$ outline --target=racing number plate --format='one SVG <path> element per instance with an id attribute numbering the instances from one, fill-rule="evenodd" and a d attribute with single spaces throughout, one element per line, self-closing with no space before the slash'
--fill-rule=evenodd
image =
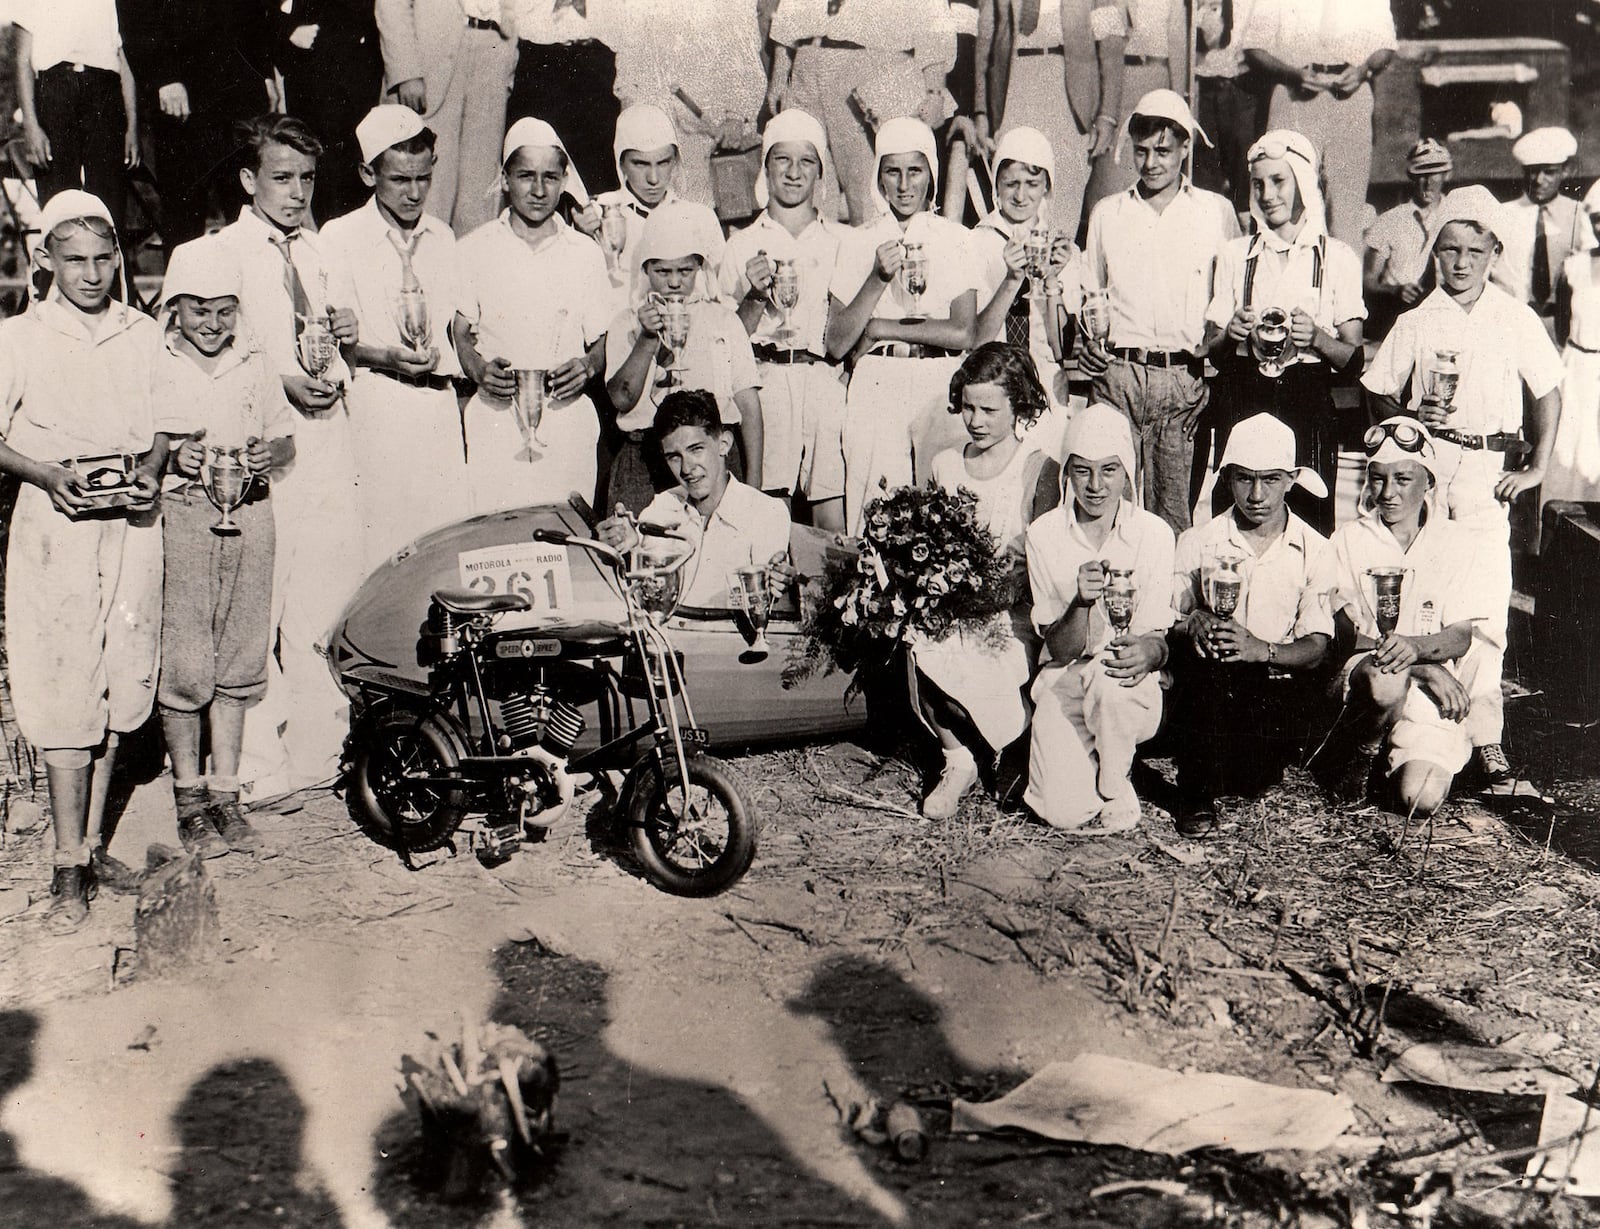
<path id="1" fill-rule="evenodd" d="M 559 545 L 528 542 L 516 542 L 458 553 L 459 580 L 461 585 L 476 592 L 491 594 L 512 592 L 526 595 L 532 602 L 531 612 L 536 615 L 565 614 L 573 605 L 572 577 L 566 547 Z"/>
<path id="2" fill-rule="evenodd" d="M 697 727 L 682 727 L 681 732 L 681 737 L 684 744 L 690 746 L 707 747 L 710 742 L 709 734 L 705 729 Z"/>

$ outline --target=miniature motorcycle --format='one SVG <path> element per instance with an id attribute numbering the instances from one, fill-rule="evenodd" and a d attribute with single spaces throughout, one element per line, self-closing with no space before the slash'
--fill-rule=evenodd
<path id="1" fill-rule="evenodd" d="M 739 779 L 725 764 L 706 753 L 707 735 L 695 722 L 681 663 L 661 623 L 676 603 L 687 554 L 632 566 L 625 555 L 594 539 L 536 527 L 534 541 L 590 552 L 624 603 L 625 619 L 506 631 L 496 626 L 502 616 L 531 609 L 526 593 L 441 589 L 433 592 L 418 651 L 430 667 L 427 693 L 362 681 L 363 704 L 347 745 L 347 801 L 354 819 L 412 866 L 411 855 L 443 848 L 469 819 L 484 860 L 499 861 L 516 852 L 527 830 L 553 828 L 571 808 L 579 777 L 626 772 L 617 802 L 632 853 L 652 884 L 671 894 L 709 897 L 742 878 L 754 858 L 759 825 Z M 595 704 L 599 713 L 601 744 L 574 757 L 570 753 L 586 726 L 580 709 Z M 645 720 L 636 720 L 637 700 L 644 701 Z"/>

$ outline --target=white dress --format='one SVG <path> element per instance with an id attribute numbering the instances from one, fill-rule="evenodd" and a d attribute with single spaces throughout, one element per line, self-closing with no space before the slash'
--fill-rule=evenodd
<path id="1" fill-rule="evenodd" d="M 1572 321 L 1564 356 L 1566 373 L 1562 389 L 1562 410 L 1551 457 L 1542 488 L 1542 500 L 1600 501 L 1600 283 L 1595 280 L 1594 259 L 1587 253 L 1571 255 L 1564 265 L 1564 274 L 1572 290 Z"/>
<path id="2" fill-rule="evenodd" d="M 998 645 L 960 628 L 939 642 L 915 641 L 911 647 L 917 670 L 965 709 L 979 732 L 995 751 L 1005 748 L 1027 729 L 1029 713 L 1025 697 L 1037 653 L 1024 604 L 1019 617 L 1005 616 L 1009 635 Z M 938 453 L 932 464 L 932 480 L 949 492 L 965 487 L 976 495 L 978 518 L 994 534 L 1000 551 L 1012 550 L 1021 558 L 1035 486 L 1045 457 L 1025 441 L 1000 472 L 992 478 L 977 478 L 969 473 L 962 447 Z"/>

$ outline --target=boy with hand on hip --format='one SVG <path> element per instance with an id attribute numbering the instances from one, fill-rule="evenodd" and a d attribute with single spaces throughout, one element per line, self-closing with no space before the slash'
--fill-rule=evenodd
<path id="1" fill-rule="evenodd" d="M 241 278 L 237 262 L 223 242 L 208 236 L 176 248 L 169 259 L 162 298 L 172 314 L 155 365 L 152 397 L 158 430 L 174 444 L 164 497 L 165 580 L 162 619 L 163 661 L 156 698 L 172 767 L 178 832 L 184 848 L 203 857 L 257 850 L 258 838 L 239 805 L 239 768 L 246 711 L 266 690 L 276 533 L 266 475 L 294 459 L 295 416 L 266 357 L 238 333 Z M 237 529 L 223 532 L 204 484 L 212 461 L 242 470 L 239 503 L 227 514 Z M 202 734 L 209 734 L 213 773 L 202 777 Z M 219 509 L 229 501 L 219 492 Z"/>
<path id="2" fill-rule="evenodd" d="M 6 548 L 6 635 L 12 695 L 20 731 L 42 753 L 48 777 L 56 841 L 47 925 L 61 933 L 83 924 L 98 881 L 118 890 L 137 890 L 137 875 L 105 853 L 101 831 L 120 732 L 137 730 L 149 715 L 156 689 L 161 603 L 161 532 L 151 510 L 165 458 L 164 442 L 156 437 L 148 390 L 157 330 L 149 318 L 111 299 L 122 257 L 110 213 L 98 197 L 70 188 L 52 197 L 41 212 L 39 261 L 55 278 L 47 297 L 0 325 L 0 471 L 22 481 Z M 117 503 L 97 495 L 73 460 L 93 457 L 109 473 L 117 460 L 137 458 Z"/>

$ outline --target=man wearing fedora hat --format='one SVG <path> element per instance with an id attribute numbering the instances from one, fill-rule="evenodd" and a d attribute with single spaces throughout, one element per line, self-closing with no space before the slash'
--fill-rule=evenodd
<path id="1" fill-rule="evenodd" d="M 1318 498 L 1327 498 L 1327 488 L 1314 469 L 1296 464 L 1296 439 L 1288 425 L 1263 412 L 1238 423 L 1230 433 L 1222 460 L 1223 479 L 1233 503 L 1217 516 L 1184 532 L 1177 541 L 1175 564 L 1171 720 L 1180 733 L 1174 744 L 1182 806 L 1174 821 L 1181 835 L 1203 838 L 1216 827 L 1216 799 L 1223 795 L 1253 795 L 1272 785 L 1298 753 L 1306 731 L 1314 678 L 1334 633 L 1331 613 L 1310 579 L 1328 542 L 1288 508 L 1286 497 L 1297 484 Z M 1243 579 L 1230 593 L 1232 575 Z"/>

